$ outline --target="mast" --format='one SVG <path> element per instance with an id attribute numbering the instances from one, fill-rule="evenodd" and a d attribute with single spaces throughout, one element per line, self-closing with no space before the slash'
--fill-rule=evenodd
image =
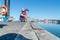
<path id="1" fill-rule="evenodd" d="M 6 5 L 8 9 L 8 13 L 6 15 L 7 18 L 11 17 L 10 16 L 10 0 L 5 0 L 5 7 Z"/>

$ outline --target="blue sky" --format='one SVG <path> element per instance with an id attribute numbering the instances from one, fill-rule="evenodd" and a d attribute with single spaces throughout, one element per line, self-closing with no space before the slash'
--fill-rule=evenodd
<path id="1" fill-rule="evenodd" d="M 11 2 L 10 7 L 10 16 L 14 16 L 13 17 L 18 20 L 19 18 L 19 14 L 20 16 L 21 10 L 22 8 L 29 9 L 29 13 L 28 14 L 29 17 L 39 19 L 37 18 L 42 19 L 60 19 L 60 0 L 11 0 L 10 4 Z M 4 0 L 0 0 L 0 5 L 4 5 Z"/>

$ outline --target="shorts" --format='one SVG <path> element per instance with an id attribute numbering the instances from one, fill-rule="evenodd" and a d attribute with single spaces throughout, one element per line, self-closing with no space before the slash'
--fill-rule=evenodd
<path id="1" fill-rule="evenodd" d="M 20 17 L 21 18 L 18 20 L 22 21 L 26 19 L 21 17 Z"/>

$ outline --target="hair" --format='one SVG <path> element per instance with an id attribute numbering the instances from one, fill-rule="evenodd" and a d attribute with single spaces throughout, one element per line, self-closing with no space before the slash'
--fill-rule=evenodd
<path id="1" fill-rule="evenodd" d="M 30 11 L 27 9 L 25 9 L 25 11 Z"/>

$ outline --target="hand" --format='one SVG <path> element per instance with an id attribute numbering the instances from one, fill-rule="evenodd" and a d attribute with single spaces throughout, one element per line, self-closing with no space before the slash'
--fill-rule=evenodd
<path id="1" fill-rule="evenodd" d="M 19 14 L 22 16 L 23 16 L 23 14 Z"/>

